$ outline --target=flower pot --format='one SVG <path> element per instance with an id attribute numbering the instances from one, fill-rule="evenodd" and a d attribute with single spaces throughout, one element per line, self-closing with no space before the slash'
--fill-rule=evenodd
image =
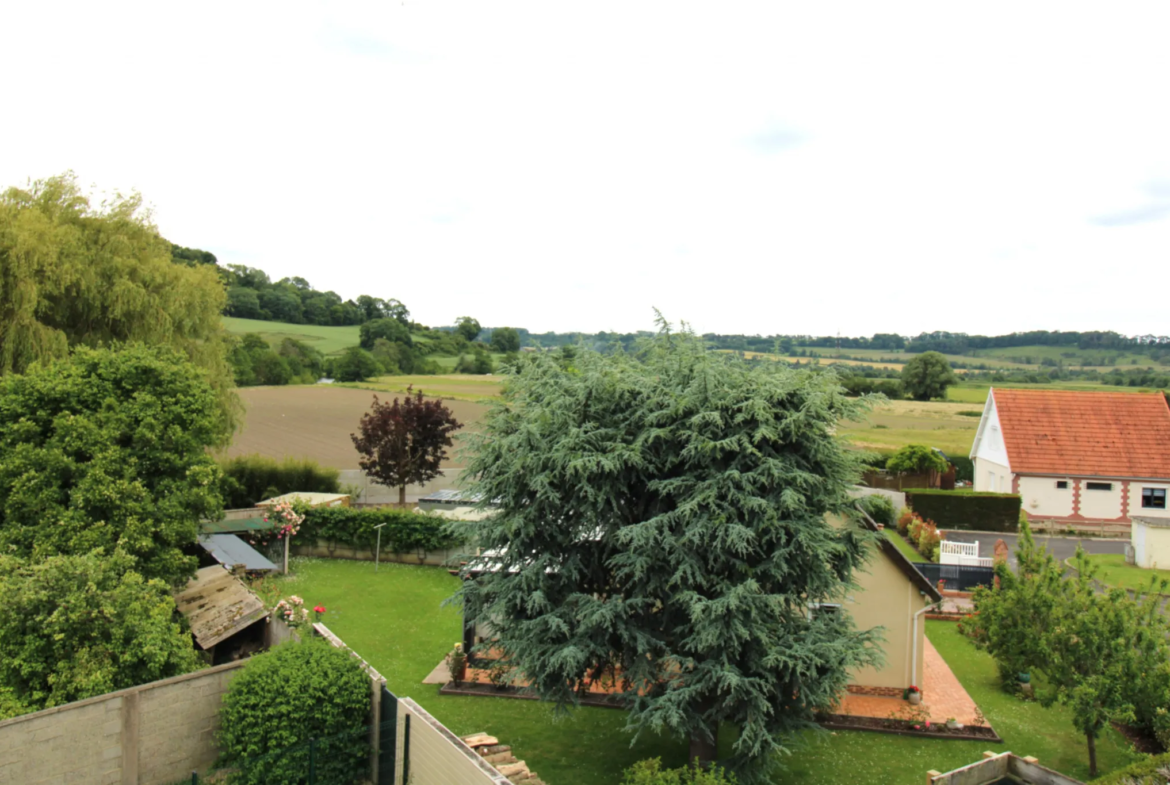
<path id="1" fill-rule="evenodd" d="M 964 728 L 963 724 L 955 720 L 948 720 L 946 723 L 946 727 L 950 730 L 960 730 Z"/>
<path id="2" fill-rule="evenodd" d="M 1031 678 L 1029 673 L 1023 672 L 1018 673 L 1018 680 L 1021 684 L 1025 684 L 1030 683 Z"/>
<path id="3" fill-rule="evenodd" d="M 921 692 L 911 692 L 908 696 L 908 700 L 911 705 L 920 705 L 922 698 Z"/>

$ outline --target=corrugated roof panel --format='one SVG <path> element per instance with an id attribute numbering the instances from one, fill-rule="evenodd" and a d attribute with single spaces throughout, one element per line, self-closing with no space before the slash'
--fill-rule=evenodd
<path id="1" fill-rule="evenodd" d="M 199 544 L 219 562 L 227 567 L 231 567 L 237 564 L 244 564 L 247 571 L 269 571 L 276 570 L 277 566 L 247 543 L 233 534 L 212 534 L 199 537 Z"/>

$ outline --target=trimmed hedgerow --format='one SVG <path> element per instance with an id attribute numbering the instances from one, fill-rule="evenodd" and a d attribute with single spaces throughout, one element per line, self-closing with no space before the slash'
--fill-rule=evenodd
<path id="1" fill-rule="evenodd" d="M 372 555 L 376 545 L 378 524 L 387 524 L 382 530 L 381 546 L 384 551 L 399 553 L 415 551 L 440 551 L 459 544 L 459 540 L 446 532 L 447 520 L 439 516 L 423 512 L 390 508 L 360 510 L 346 507 L 316 508 L 307 510 L 297 538 L 300 543 L 311 542 L 320 544 L 327 541 L 348 547 L 369 549 Z"/>
<path id="2" fill-rule="evenodd" d="M 886 495 L 874 493 L 860 498 L 857 502 L 875 522 L 890 526 L 895 524 L 895 512 L 893 502 Z"/>
<path id="3" fill-rule="evenodd" d="M 914 489 L 905 491 L 908 505 L 920 516 L 933 521 L 942 529 L 1002 532 L 1016 532 L 1018 528 L 1021 500 L 1019 495 L 966 491 L 962 490 L 946 491 L 934 489 Z"/>
<path id="4" fill-rule="evenodd" d="M 308 780 L 310 750 L 313 746 L 316 782 L 347 783 L 359 781 L 367 772 L 369 753 L 368 719 L 370 708 L 370 680 L 358 660 L 346 650 L 335 648 L 318 639 L 300 643 L 287 643 L 252 658 L 231 683 L 220 710 L 220 767 L 235 769 L 229 780 L 233 785 L 298 785 Z"/>
<path id="5" fill-rule="evenodd" d="M 242 508 L 251 507 L 265 499 L 291 492 L 309 492 L 338 493 L 340 489 L 339 472 L 336 468 L 323 467 L 313 460 L 290 458 L 281 461 L 257 454 L 249 454 L 218 462 L 223 475 L 221 488 L 227 508 Z"/>

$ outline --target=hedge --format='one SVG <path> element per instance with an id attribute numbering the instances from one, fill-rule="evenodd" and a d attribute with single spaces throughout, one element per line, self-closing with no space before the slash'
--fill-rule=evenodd
<path id="1" fill-rule="evenodd" d="M 250 508 L 265 499 L 291 492 L 308 492 L 339 493 L 339 470 L 322 466 L 311 460 L 290 458 L 281 461 L 257 454 L 250 454 L 218 462 L 224 476 L 221 486 L 226 508 Z"/>
<path id="2" fill-rule="evenodd" d="M 384 551 L 397 553 L 444 550 L 459 545 L 459 540 L 446 532 L 447 519 L 430 513 L 390 508 L 370 509 L 358 509 L 343 507 L 313 508 L 305 511 L 305 518 L 296 537 L 300 543 L 312 542 L 322 544 L 326 541 L 353 548 L 368 548 L 373 555 L 378 539 L 377 525 L 387 524 L 381 531 L 381 546 Z"/>
<path id="3" fill-rule="evenodd" d="M 1017 532 L 1022 499 L 1018 495 L 978 492 L 962 490 L 946 491 L 934 489 L 906 489 L 907 505 L 922 518 L 933 521 L 942 529 L 1006 532 Z"/>
<path id="4" fill-rule="evenodd" d="M 1100 778 L 1093 780 L 1091 785 L 1163 785 L 1170 775 L 1164 772 L 1170 772 L 1170 753 L 1152 756 Z"/>

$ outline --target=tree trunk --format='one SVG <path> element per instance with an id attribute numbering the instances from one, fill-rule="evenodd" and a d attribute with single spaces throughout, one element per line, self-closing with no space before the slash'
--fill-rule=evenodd
<path id="1" fill-rule="evenodd" d="M 1089 777 L 1092 779 L 1097 777 L 1097 759 L 1094 733 L 1086 733 L 1089 756 Z"/>
<path id="2" fill-rule="evenodd" d="M 701 730 L 695 733 L 690 737 L 689 747 L 688 762 L 693 765 L 698 758 L 698 765 L 705 768 L 717 758 L 718 730 L 717 725 L 711 732 L 710 740 Z"/>
<path id="3" fill-rule="evenodd" d="M 398 505 L 400 509 L 405 509 L 406 505 L 406 486 L 402 484 L 399 488 L 399 500 Z"/>

